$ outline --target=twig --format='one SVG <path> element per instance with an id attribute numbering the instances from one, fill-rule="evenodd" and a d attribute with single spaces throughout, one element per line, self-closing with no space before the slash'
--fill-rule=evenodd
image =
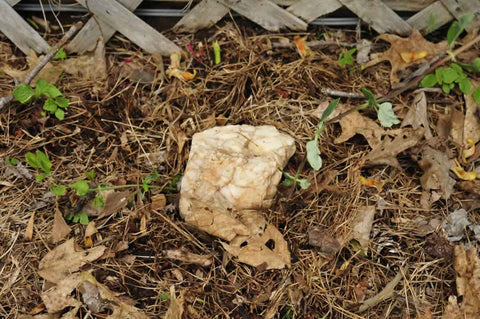
<path id="1" fill-rule="evenodd" d="M 45 66 L 53 57 L 62 46 L 80 30 L 83 25 L 83 22 L 79 21 L 72 26 L 64 35 L 60 41 L 52 47 L 50 51 L 43 57 L 39 64 L 34 67 L 29 73 L 21 84 L 30 84 L 35 77 Z M 0 111 L 4 107 L 13 99 L 13 95 L 11 93 L 10 95 L 0 98 Z"/>
<path id="2" fill-rule="evenodd" d="M 329 88 L 325 88 L 324 91 L 326 95 L 340 97 L 350 98 L 361 99 L 365 99 L 365 97 L 364 95 L 352 92 L 347 92 L 336 90 L 331 89 Z"/>
<path id="3" fill-rule="evenodd" d="M 399 271 L 394 279 L 386 285 L 382 291 L 381 291 L 376 295 L 367 300 L 365 300 L 361 306 L 360 306 L 358 311 L 361 313 L 375 306 L 381 302 L 390 298 L 393 296 L 396 285 L 400 282 L 403 277 L 403 275 L 402 271 Z"/>
<path id="4" fill-rule="evenodd" d="M 352 43 L 333 41 L 318 40 L 314 41 L 305 42 L 308 47 L 319 47 L 333 45 L 348 47 L 355 47 L 357 43 Z M 295 44 L 288 42 L 289 43 L 275 42 L 271 44 L 273 48 L 288 48 L 295 47 Z"/>

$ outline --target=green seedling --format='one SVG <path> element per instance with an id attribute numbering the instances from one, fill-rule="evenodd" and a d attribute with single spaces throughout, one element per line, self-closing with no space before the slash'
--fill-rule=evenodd
<path id="1" fill-rule="evenodd" d="M 78 212 L 80 213 L 71 214 L 67 215 L 66 218 L 69 221 L 73 223 L 79 223 L 86 226 L 89 222 L 89 218 L 87 214 L 83 212 Z"/>
<path id="2" fill-rule="evenodd" d="M 70 100 L 62 96 L 62 93 L 52 84 L 41 78 L 36 83 L 35 90 L 27 84 L 22 84 L 13 91 L 13 95 L 20 103 L 25 104 L 30 103 L 34 99 L 44 98 L 46 99 L 43 106 L 43 110 L 55 116 L 58 120 L 63 120 L 65 116 L 65 112 L 68 107 L 70 103 Z"/>
<path id="3" fill-rule="evenodd" d="M 67 56 L 66 52 L 63 47 L 59 49 L 54 56 L 54 59 L 61 60 L 61 61 L 65 60 Z"/>
<path id="4" fill-rule="evenodd" d="M 389 102 L 378 103 L 373 93 L 369 90 L 365 88 L 361 88 L 362 92 L 367 99 L 367 102 L 359 106 L 358 110 L 365 109 L 363 108 L 369 107 L 375 109 L 377 113 L 377 117 L 383 127 L 390 127 L 396 124 L 399 124 L 400 122 L 393 111 L 393 105 Z"/>
<path id="5" fill-rule="evenodd" d="M 153 174 L 149 175 L 142 180 L 142 188 L 144 192 L 148 192 L 151 187 L 152 182 L 154 182 L 158 180 L 159 176 L 156 170 L 154 170 Z"/>
<path id="6" fill-rule="evenodd" d="M 95 180 L 96 174 L 94 170 L 89 170 L 91 171 L 86 171 L 84 174 L 86 178 L 92 181 Z"/>
<path id="7" fill-rule="evenodd" d="M 316 130 L 314 139 L 306 143 L 307 159 L 310 165 L 314 170 L 318 171 L 322 167 L 323 163 L 318 145 L 318 141 L 319 137 L 323 131 L 325 126 L 325 121 L 331 114 L 337 106 L 339 102 L 339 99 L 334 99 L 336 100 L 331 101 L 328 106 L 322 114 L 322 116 Z"/>
<path id="8" fill-rule="evenodd" d="M 178 174 L 172 178 L 171 185 L 169 186 L 165 186 L 162 190 L 163 193 L 177 193 L 178 191 L 178 185 L 181 179 L 182 175 Z"/>
<path id="9" fill-rule="evenodd" d="M 463 16 L 457 21 L 455 21 L 451 24 L 447 33 L 447 41 L 450 47 L 451 48 L 452 48 L 456 40 L 470 23 L 473 21 L 474 16 L 473 12 L 472 14 L 467 14 Z"/>
<path id="10" fill-rule="evenodd" d="M 217 65 L 221 63 L 221 49 L 219 44 L 218 41 L 215 41 L 212 45 L 213 50 L 214 54 L 214 64 Z"/>
<path id="11" fill-rule="evenodd" d="M 5 161 L 7 165 L 14 166 L 16 166 L 19 162 L 19 160 L 15 158 L 11 158 L 10 156 L 6 156 L 6 157 Z"/>
<path id="12" fill-rule="evenodd" d="M 35 177 L 35 178 L 37 182 L 41 182 L 44 179 L 51 174 L 51 170 L 52 164 L 45 153 L 39 150 L 37 150 L 35 154 L 28 152 L 25 156 L 26 162 L 31 166 L 34 168 L 38 168 L 43 172 L 39 174 Z"/>
<path id="13" fill-rule="evenodd" d="M 304 189 L 304 190 L 309 188 L 311 184 L 309 183 L 307 179 L 302 179 L 297 176 L 294 176 L 288 173 L 281 170 L 280 170 L 285 178 L 284 182 L 282 183 L 286 186 L 289 186 L 298 184 L 300 187 L 300 188 Z"/>
<path id="14" fill-rule="evenodd" d="M 464 72 L 462 67 L 459 64 L 453 63 L 448 67 L 440 67 L 436 69 L 434 73 L 429 74 L 422 79 L 421 84 L 422 87 L 433 87 L 438 85 L 442 87 L 443 92 L 449 94 L 457 85 L 461 92 L 465 94 L 469 94 L 471 90 L 471 83 L 468 77 Z"/>
<path id="15" fill-rule="evenodd" d="M 354 60 L 353 58 L 353 54 L 358 50 L 355 48 L 352 49 L 346 52 L 341 53 L 337 62 L 343 69 L 347 64 L 349 65 L 353 65 Z"/>

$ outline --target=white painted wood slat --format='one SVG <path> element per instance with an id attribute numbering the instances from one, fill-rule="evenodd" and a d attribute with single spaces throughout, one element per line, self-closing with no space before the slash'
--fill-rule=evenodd
<path id="1" fill-rule="evenodd" d="M 176 32 L 194 32 L 201 29 L 211 27 L 224 17 L 229 11 L 228 7 L 222 4 L 217 0 L 203 0 L 198 4 L 184 16 L 181 20 L 177 22 L 173 29 Z"/>
<path id="2" fill-rule="evenodd" d="M 414 27 L 423 33 L 431 32 L 441 27 L 453 19 L 454 17 L 445 7 L 440 1 L 437 1 L 432 4 L 409 18 L 407 21 L 412 27 Z M 433 19 L 433 23 L 431 26 L 430 23 L 431 19 Z"/>
<path id="3" fill-rule="evenodd" d="M 32 50 L 38 53 L 47 53 L 50 47 L 46 41 L 12 8 L 10 3 L 8 3 L 4 0 L 0 0 L 0 11 L 1 15 L 0 22 L 0 31 L 6 35 L 23 53 L 28 54 Z"/>
<path id="4" fill-rule="evenodd" d="M 297 16 L 308 22 L 311 22 L 317 18 L 337 10 L 344 5 L 337 0 L 300 0 L 288 8 L 288 11 Z"/>

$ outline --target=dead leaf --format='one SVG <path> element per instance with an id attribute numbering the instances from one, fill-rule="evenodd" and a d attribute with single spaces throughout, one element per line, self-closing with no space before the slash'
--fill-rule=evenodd
<path id="1" fill-rule="evenodd" d="M 71 231 L 71 229 L 67 224 L 62 214 L 58 208 L 55 208 L 54 222 L 53 224 L 52 231 L 50 237 L 50 243 L 51 241 L 54 245 L 55 244 L 64 239 Z"/>
<path id="2" fill-rule="evenodd" d="M 449 169 L 451 166 L 450 162 L 451 162 L 446 154 L 430 147 L 428 146 L 423 147 L 422 158 L 418 163 L 424 172 L 420 180 L 424 193 L 425 200 L 428 200 L 429 204 L 435 201 L 430 192 L 435 191 L 440 191 L 442 199 L 448 199 L 452 193 L 455 182 L 455 180 L 449 176 Z M 439 197 L 435 200 L 441 199 Z"/>
<path id="3" fill-rule="evenodd" d="M 173 285 L 171 286 L 170 287 L 170 304 L 166 314 L 165 313 L 164 319 L 182 319 L 182 315 L 184 311 L 184 294 L 182 291 L 179 298 L 176 297 L 175 289 L 175 286 Z"/>
<path id="4" fill-rule="evenodd" d="M 89 216 L 98 216 L 98 218 L 102 218 L 110 215 L 119 211 L 124 208 L 133 197 L 133 194 L 129 191 L 121 191 L 108 190 L 100 192 L 104 199 L 104 204 L 105 204 L 103 208 L 93 205 L 93 202 L 90 202 L 81 210 Z"/>
<path id="5" fill-rule="evenodd" d="M 266 269 L 280 269 L 290 265 L 290 254 L 287 243 L 283 238 L 281 233 L 272 225 L 268 224 L 264 233 L 260 236 L 253 236 L 243 242 L 233 242 L 229 245 L 222 242 L 224 249 L 234 256 L 237 256 L 239 261 L 257 267 L 263 264 Z"/>
<path id="6" fill-rule="evenodd" d="M 475 100 L 471 94 L 464 94 L 464 96 L 466 107 L 466 112 L 464 124 L 463 135 L 463 145 L 468 145 L 467 139 L 472 139 L 474 144 L 480 141 L 480 124 L 478 116 L 480 112 L 480 106 L 475 101 Z M 472 80 L 472 87 L 478 87 L 478 83 Z"/>
<path id="7" fill-rule="evenodd" d="M 390 298 L 393 297 L 395 291 L 394 290 L 398 283 L 402 280 L 403 276 L 403 272 L 399 271 L 392 281 L 387 284 L 378 294 L 364 301 L 362 305 L 360 306 L 358 311 L 361 313 L 377 305 L 381 302 Z"/>
<path id="8" fill-rule="evenodd" d="M 381 143 L 372 149 L 372 150 L 365 158 L 365 165 L 388 165 L 396 167 L 400 167 L 396 156 L 400 153 L 418 144 L 424 135 L 424 128 L 415 130 L 411 129 L 401 129 L 397 135 L 393 138 L 385 136 Z"/>
<path id="9" fill-rule="evenodd" d="M 82 281 L 82 277 L 81 273 L 77 273 L 71 274 L 66 272 L 61 279 L 55 278 L 54 279 L 59 281 L 55 281 L 56 285 L 41 294 L 41 298 L 45 305 L 48 312 L 53 313 L 59 312 L 68 307 L 77 307 L 81 306 L 81 302 L 77 300 L 71 295 L 74 289 L 78 287 Z"/>
<path id="10" fill-rule="evenodd" d="M 151 204 L 150 208 L 153 210 L 158 210 L 163 209 L 166 205 L 166 198 L 164 194 L 157 194 L 151 197 Z"/>
<path id="11" fill-rule="evenodd" d="M 94 52 L 88 52 L 82 55 L 77 57 L 69 58 L 63 61 L 62 65 L 63 71 L 76 76 L 80 77 L 80 79 L 85 80 L 94 81 L 99 83 L 103 83 L 107 76 L 107 65 L 105 55 L 105 44 L 103 38 L 99 36 Z"/>
<path id="12" fill-rule="evenodd" d="M 171 63 L 169 67 L 166 71 L 165 74 L 170 77 L 175 77 L 183 81 L 188 81 L 194 79 L 196 75 L 196 71 L 195 69 L 193 74 L 189 72 L 181 70 L 180 69 L 181 53 L 177 52 L 170 54 Z"/>
<path id="13" fill-rule="evenodd" d="M 307 37 L 305 37 L 295 36 L 293 41 L 296 47 L 298 52 L 302 58 L 305 58 L 313 56 L 314 54 L 313 52 L 306 43 L 306 41 Z"/>
<path id="14" fill-rule="evenodd" d="M 35 211 L 33 211 L 31 216 L 29 219 L 25 232 L 24 239 L 27 241 L 31 241 L 33 237 L 34 225 L 34 223 Z"/>
<path id="15" fill-rule="evenodd" d="M 341 248 L 341 246 L 337 239 L 328 234 L 326 230 L 314 227 L 309 227 L 307 233 L 308 231 L 308 236 L 309 244 L 320 249 L 321 252 L 327 255 L 334 256 Z"/>
<path id="16" fill-rule="evenodd" d="M 463 141 L 467 138 L 464 135 L 464 129 L 465 115 L 461 111 L 454 109 L 456 108 L 451 108 L 448 110 L 452 113 L 449 114 L 449 130 L 450 128 L 449 134 L 455 143 L 459 145 L 463 145 Z"/>
<path id="17" fill-rule="evenodd" d="M 3 66 L 2 71 L 13 78 L 19 81 L 19 82 L 23 82 L 28 74 L 39 64 L 43 57 L 44 56 L 37 57 L 36 53 L 32 49 L 26 58 L 28 66 L 28 69 L 24 70 L 18 70 L 6 65 Z M 32 80 L 31 85 L 35 86 L 36 81 L 41 78 L 45 79 L 48 82 L 54 84 L 56 83 L 63 72 L 63 67 L 59 66 L 59 62 L 50 62 L 45 65 L 34 79 Z"/>
<path id="18" fill-rule="evenodd" d="M 92 238 L 97 232 L 98 234 L 98 230 L 95 226 L 95 222 L 94 221 L 90 221 L 87 226 L 86 228 L 84 237 L 85 247 L 89 248 L 93 247 L 93 238 Z"/>
<path id="19" fill-rule="evenodd" d="M 360 181 L 361 185 L 368 187 L 376 188 L 378 192 L 381 192 L 383 188 L 385 182 L 377 180 L 376 179 L 366 178 L 362 176 L 360 176 Z"/>
<path id="20" fill-rule="evenodd" d="M 85 265 L 86 263 L 95 261 L 103 255 L 106 249 L 106 246 L 98 246 L 85 251 L 76 251 L 75 246 L 74 239 L 71 239 L 58 246 L 45 255 L 39 264 L 39 269 L 38 274 L 43 278 L 52 283 L 58 283 L 72 273 L 79 270 L 81 266 Z"/>
<path id="21" fill-rule="evenodd" d="M 410 126 L 415 129 L 424 128 L 425 130 L 425 138 L 428 139 L 433 136 L 430 129 L 428 120 L 427 107 L 427 102 L 425 92 L 422 91 L 416 94 L 414 100 L 413 104 L 410 108 L 408 112 L 405 116 L 401 124 L 401 127 Z"/>
<path id="22" fill-rule="evenodd" d="M 370 239 L 370 234 L 372 227 L 373 222 L 375 213 L 375 206 L 366 206 L 357 208 L 356 214 L 351 223 L 352 233 L 350 238 L 357 240 L 364 253 L 367 253 Z"/>
<path id="23" fill-rule="evenodd" d="M 392 84 L 400 82 L 400 80 L 397 75 L 397 72 L 406 69 L 415 63 L 421 62 L 427 59 L 431 59 L 440 53 L 449 49 L 446 40 L 436 44 L 425 40 L 419 31 L 413 28 L 412 32 L 408 38 L 402 38 L 396 35 L 390 34 L 383 34 L 377 38 L 386 41 L 391 44 L 390 48 L 386 51 L 376 55 L 365 67 L 369 67 L 377 64 L 383 61 L 389 61 L 392 68 L 390 76 L 390 80 Z"/>
<path id="24" fill-rule="evenodd" d="M 457 295 L 462 298 L 461 304 L 457 303 L 457 299 L 454 295 L 449 297 L 449 303 L 445 310 L 442 318 L 449 319 L 478 318 L 480 314 L 480 260 L 478 256 L 476 248 L 473 246 L 467 250 L 463 245 L 458 245 L 454 247 L 454 267 L 457 275 L 456 280 Z"/>
<path id="25" fill-rule="evenodd" d="M 369 291 L 368 286 L 368 282 L 367 278 L 363 278 L 360 282 L 358 282 L 354 289 L 355 294 L 357 303 L 358 302 L 363 302 L 368 291 Z"/>
<path id="26" fill-rule="evenodd" d="M 122 63 L 120 71 L 121 76 L 126 78 L 135 83 L 148 84 L 152 84 L 155 80 L 155 72 L 152 70 L 147 70 L 145 65 L 135 62 L 130 62 L 126 63 Z"/>
<path id="27" fill-rule="evenodd" d="M 164 257 L 169 259 L 178 260 L 186 263 L 190 263 L 197 264 L 203 267 L 207 267 L 211 265 L 213 261 L 213 257 L 208 255 L 201 255 L 193 253 L 189 251 L 184 248 L 180 249 L 168 250 L 163 251 Z"/>
<path id="28" fill-rule="evenodd" d="M 357 52 L 356 59 L 358 64 L 363 64 L 367 63 L 370 59 L 369 60 L 369 56 L 372 46 L 372 42 L 366 39 L 361 39 L 361 40 L 357 42 L 356 49 L 357 47 Z"/>
<path id="29" fill-rule="evenodd" d="M 357 112 L 354 112 L 345 116 L 340 120 L 340 124 L 342 131 L 341 135 L 334 140 L 334 143 L 337 144 L 342 143 L 348 140 L 357 134 L 364 136 L 371 148 L 374 148 L 380 144 L 382 136 L 386 134 L 385 130 L 380 127 L 375 121 L 364 116 Z"/>

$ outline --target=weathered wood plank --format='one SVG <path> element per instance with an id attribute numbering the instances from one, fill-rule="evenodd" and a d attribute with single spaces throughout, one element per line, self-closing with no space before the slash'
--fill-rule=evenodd
<path id="1" fill-rule="evenodd" d="M 89 20 L 80 31 L 65 48 L 69 52 L 73 52 L 81 54 L 87 51 L 92 51 L 95 47 L 98 39 L 101 35 L 103 38 L 105 43 L 113 36 L 116 31 L 116 29 L 112 27 L 108 24 L 102 20 L 97 20 L 93 17 L 89 19 Z M 131 11 L 135 10 L 139 6 L 143 0 L 118 0 L 124 7 Z"/>
<path id="2" fill-rule="evenodd" d="M 463 15 L 473 13 L 475 16 L 475 21 L 466 27 L 467 31 L 473 29 L 480 25 L 480 0 L 440 0 L 444 5 L 456 19 L 460 19 Z"/>
<path id="3" fill-rule="evenodd" d="M 439 0 L 411 17 L 406 21 L 413 27 L 414 27 L 423 33 L 431 32 L 441 27 L 453 19 L 455 18 Z M 433 24 L 429 25 L 432 18 Z"/>
<path id="4" fill-rule="evenodd" d="M 6 0 L 7 3 L 11 5 L 9 6 L 13 6 L 20 2 L 22 0 Z"/>
<path id="5" fill-rule="evenodd" d="M 288 28 L 292 30 L 306 30 L 308 25 L 304 21 L 272 2 L 268 0 L 219 0 L 219 1 L 237 12 L 247 18 L 258 24 L 267 30 L 276 32 L 284 28 Z"/>
<path id="6" fill-rule="evenodd" d="M 360 18 L 370 25 L 373 29 L 379 33 L 394 33 L 402 35 L 406 35 L 410 34 L 412 28 L 408 23 L 401 18 L 391 9 L 379 0 L 340 0 L 347 8 L 353 12 Z"/>
<path id="7" fill-rule="evenodd" d="M 344 5 L 337 0 L 301 0 L 290 6 L 287 10 L 293 14 L 299 17 L 308 22 L 312 22 L 314 20 L 319 17 L 337 10 Z"/>
<path id="8" fill-rule="evenodd" d="M 229 12 L 229 8 L 216 0 L 203 0 L 198 4 L 184 16 L 181 20 L 177 22 L 173 29 L 176 32 L 194 32 L 198 30 L 212 26 L 220 20 Z"/>
<path id="9" fill-rule="evenodd" d="M 96 15 L 95 19 L 103 21 L 135 43 L 143 49 L 150 53 L 158 53 L 164 55 L 169 55 L 172 53 L 182 51 L 179 47 L 139 18 L 115 0 L 90 1 L 84 0 L 76 0 L 91 12 Z"/>
<path id="10" fill-rule="evenodd" d="M 0 12 L 2 17 L 0 19 L 0 31 L 4 33 L 23 53 L 28 54 L 32 50 L 38 53 L 47 53 L 50 47 L 46 41 L 18 14 L 16 12 L 5 0 L 0 0 Z"/>

